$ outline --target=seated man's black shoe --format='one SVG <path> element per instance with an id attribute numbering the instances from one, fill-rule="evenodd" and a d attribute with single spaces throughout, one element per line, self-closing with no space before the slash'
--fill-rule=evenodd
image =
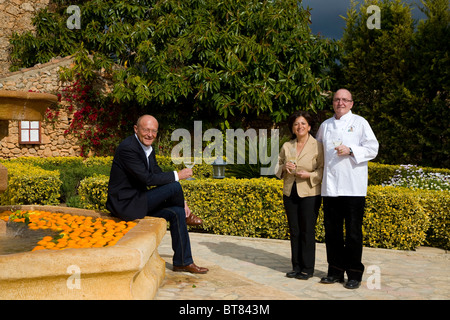
<path id="1" fill-rule="evenodd" d="M 348 280 L 346 284 L 344 286 L 345 288 L 350 289 L 356 289 L 360 287 L 361 282 L 357 280 Z"/>
<path id="2" fill-rule="evenodd" d="M 338 283 L 336 282 L 342 283 L 344 282 L 344 278 L 343 276 L 339 277 L 332 276 L 329 276 L 321 278 L 320 283 L 327 284 Z"/>
<path id="3" fill-rule="evenodd" d="M 295 271 L 291 271 L 287 273 L 286 272 L 286 277 L 291 278 L 295 278 L 297 274 L 301 273 L 298 271 L 293 270 Z"/>
<path id="4" fill-rule="evenodd" d="M 305 280 L 306 280 L 312 277 L 314 275 L 302 272 L 299 272 L 295 277 L 296 279 Z"/>

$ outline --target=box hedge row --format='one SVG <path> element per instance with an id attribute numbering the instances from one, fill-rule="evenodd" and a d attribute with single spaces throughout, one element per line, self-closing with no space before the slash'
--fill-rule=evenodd
<path id="1" fill-rule="evenodd" d="M 8 160 L 0 160 L 1 163 L 20 163 L 33 165 L 41 167 L 52 166 L 58 166 L 77 165 L 89 167 L 94 167 L 100 165 L 111 165 L 113 157 L 109 156 L 110 157 L 92 157 L 88 158 L 76 157 L 49 157 L 45 158 L 35 157 L 25 157 Z M 396 170 L 401 167 L 398 165 L 391 165 L 369 162 L 369 176 L 368 181 L 369 185 L 380 185 L 384 182 L 387 181 L 396 174 Z M 200 179 L 212 177 L 212 166 L 205 163 L 200 164 L 196 164 L 194 168 L 194 176 Z M 159 164 L 164 170 L 178 170 L 184 167 L 182 164 L 174 164 L 170 157 L 157 156 L 156 157 Z M 450 174 L 450 169 L 442 169 L 423 167 L 424 172 L 438 172 L 446 174 Z"/>
<path id="2" fill-rule="evenodd" d="M 250 179 L 210 179 L 213 168 L 209 165 L 204 164 L 193 167 L 198 180 L 188 181 L 181 181 L 192 211 L 204 219 L 204 230 L 213 233 L 241 236 L 286 239 L 290 238 L 282 200 L 282 181 L 268 178 Z M 366 209 L 363 228 L 365 246 L 411 250 L 423 244 L 446 249 L 450 249 L 450 232 L 448 227 L 450 218 L 450 192 L 446 191 L 411 190 L 404 188 L 383 187 L 370 185 L 366 201 Z M 78 157 L 59 157 L 55 158 L 21 158 L 2 162 L 8 169 L 8 190 L 0 195 L 0 205 L 17 204 L 29 204 L 33 203 L 50 205 L 59 203 L 61 181 L 57 170 L 45 170 L 39 167 L 50 162 L 55 164 L 76 163 L 86 166 L 92 166 L 110 164 L 113 157 L 96 157 L 85 159 Z M 95 175 L 81 180 L 78 190 L 83 206 L 88 209 L 106 211 L 105 206 L 107 194 L 108 175 Z M 379 183 L 388 180 L 399 166 L 395 166 L 369 163 L 369 181 Z M 319 242 L 324 242 L 323 215 L 321 208 L 316 229 L 316 237 Z M 169 158 L 158 157 L 159 164 L 166 169 L 179 169 L 182 165 L 174 165 Z M 446 169 L 439 170 L 448 174 Z"/>
<path id="3" fill-rule="evenodd" d="M 8 162 L 3 164 L 8 170 L 8 186 L 5 192 L 0 193 L 0 204 L 3 205 L 28 204 L 32 204 L 36 203 L 46 205 L 55 205 L 60 203 L 60 188 L 62 184 L 59 171 L 56 170 L 52 171 L 42 169 L 42 168 L 25 163 L 10 163 Z"/>
<path id="4" fill-rule="evenodd" d="M 181 182 L 191 210 L 204 219 L 203 229 L 211 233 L 239 236 L 284 239 L 289 239 L 288 227 L 282 200 L 282 181 L 267 178 L 253 179 L 242 179 L 206 179 Z M 449 219 L 450 191 L 416 191 L 404 188 L 369 186 L 366 201 L 366 208 L 363 226 L 364 245 L 372 247 L 395 249 L 412 250 L 423 244 L 446 249 L 450 249 Z M 87 209 L 106 210 L 104 206 L 106 201 L 108 176 L 98 176 L 85 179 L 80 187 L 80 193 Z M 320 242 L 324 242 L 323 213 L 321 208 L 316 229 L 316 239 Z"/>

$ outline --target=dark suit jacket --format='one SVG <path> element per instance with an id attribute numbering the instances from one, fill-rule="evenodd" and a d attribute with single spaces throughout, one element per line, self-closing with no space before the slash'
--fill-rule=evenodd
<path id="1" fill-rule="evenodd" d="M 145 194 L 149 186 L 155 186 L 164 185 L 175 181 L 175 176 L 173 172 L 163 172 L 156 162 L 154 149 L 149 157 L 150 169 L 147 163 L 147 159 L 145 153 L 135 135 L 127 137 L 118 147 L 113 160 L 108 188 L 108 196 L 106 204 L 106 208 L 115 216 L 125 220 L 131 220 L 143 218 L 147 215 L 147 199 Z"/>

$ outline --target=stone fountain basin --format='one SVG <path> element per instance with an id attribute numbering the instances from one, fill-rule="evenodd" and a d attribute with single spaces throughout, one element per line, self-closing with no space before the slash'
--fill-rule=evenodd
<path id="1" fill-rule="evenodd" d="M 0 120 L 20 120 L 41 121 L 48 106 L 58 101 L 57 96 L 47 93 L 41 93 L 21 91 L 16 91 L 0 90 Z"/>
<path id="2" fill-rule="evenodd" d="M 62 250 L 42 250 L 4 255 L 0 255 L 0 299 L 16 300 L 31 299 L 93 299 L 97 300 L 120 299 L 153 299 L 165 276 L 165 261 L 160 257 L 157 249 L 166 231 L 166 220 L 159 218 L 147 217 L 138 221 L 137 225 L 121 238 L 114 246 L 98 248 L 70 248 Z M 20 210 L 40 210 L 45 211 L 114 219 L 102 213 L 94 211 L 66 207 L 22 205 L 23 206 L 0 206 L 0 212 Z"/>

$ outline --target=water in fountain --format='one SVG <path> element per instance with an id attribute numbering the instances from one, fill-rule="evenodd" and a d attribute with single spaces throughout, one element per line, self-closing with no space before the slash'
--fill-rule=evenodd
<path id="1" fill-rule="evenodd" d="M 48 236 L 54 236 L 59 233 L 54 231 L 41 229 L 36 230 L 32 230 L 27 227 L 25 223 L 19 222 L 7 222 L 6 225 L 6 231 L 0 234 L 0 255 L 31 251 L 43 237 Z"/>

